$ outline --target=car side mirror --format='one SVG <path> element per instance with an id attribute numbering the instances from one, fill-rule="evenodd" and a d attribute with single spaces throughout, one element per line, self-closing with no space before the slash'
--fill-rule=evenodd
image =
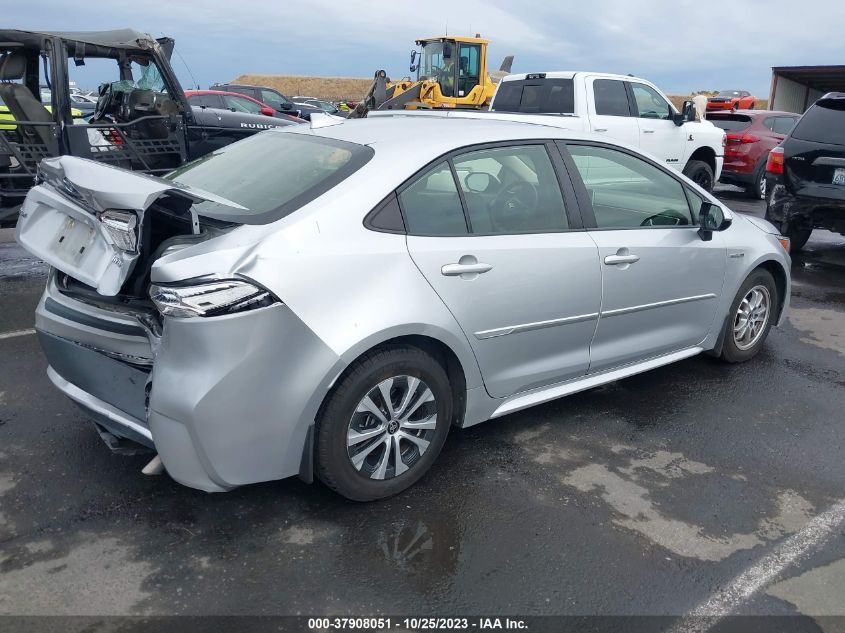
<path id="1" fill-rule="evenodd" d="M 291 103 L 282 103 L 281 105 L 280 103 L 281 109 L 281 110 L 286 111 L 290 111 L 293 107 Z"/>
<path id="2" fill-rule="evenodd" d="M 267 116 L 273 116 L 275 112 L 272 108 L 268 107 L 262 107 L 260 110 L 260 114 Z"/>
<path id="3" fill-rule="evenodd" d="M 703 241 L 711 241 L 713 231 L 722 231 L 726 229 L 731 225 L 732 221 L 729 217 L 726 217 L 721 206 L 706 201 L 702 203 L 699 213 L 699 229 L 698 233 Z"/>
<path id="4" fill-rule="evenodd" d="M 476 193 L 483 193 L 487 191 L 492 183 L 492 177 L 490 174 L 483 172 L 473 172 L 468 174 L 464 179 L 464 183 L 469 191 Z"/>
<path id="5" fill-rule="evenodd" d="M 673 120 L 676 125 L 680 126 L 687 122 L 694 122 L 696 118 L 694 103 L 688 100 L 689 101 L 684 101 L 681 112 L 673 114 Z"/>

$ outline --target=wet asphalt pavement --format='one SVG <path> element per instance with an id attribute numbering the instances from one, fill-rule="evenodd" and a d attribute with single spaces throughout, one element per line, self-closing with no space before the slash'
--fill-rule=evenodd
<path id="1" fill-rule="evenodd" d="M 0 232 L 0 614 L 588 614 L 681 615 L 691 613 L 845 615 L 845 537 L 841 503 L 845 488 L 845 238 L 817 230 L 804 253 L 794 256 L 792 307 L 787 324 L 772 333 L 763 352 L 751 362 L 731 367 L 704 355 L 463 431 L 454 429 L 433 471 L 414 488 L 388 501 L 363 505 L 344 501 L 319 484 L 308 486 L 295 479 L 252 486 L 213 496 L 177 485 L 166 476 L 145 477 L 139 472 L 149 458 L 113 456 L 73 404 L 52 387 L 45 374 L 46 363 L 34 335 L 1 336 L 33 327 L 33 309 L 43 283 L 44 267 L 24 253 L 5 230 Z M 762 205 L 725 190 L 721 195 L 734 209 L 762 215 Z M 806 630 L 841 630 L 844 621 L 816 619 Z"/>

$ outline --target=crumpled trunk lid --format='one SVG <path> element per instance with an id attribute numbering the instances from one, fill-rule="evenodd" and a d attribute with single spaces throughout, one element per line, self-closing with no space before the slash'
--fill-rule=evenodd
<path id="1" fill-rule="evenodd" d="M 116 296 L 131 273 L 140 256 L 140 237 L 147 210 L 163 196 L 178 196 L 193 202 L 204 200 L 242 209 L 240 205 L 210 193 L 182 186 L 175 182 L 113 167 L 93 161 L 70 156 L 44 159 L 39 168 L 39 184 L 30 190 L 21 209 L 16 230 L 17 241 L 28 251 L 62 272 L 95 289 L 103 296 Z M 195 212 L 191 211 L 193 233 L 199 233 L 199 222 Z"/>

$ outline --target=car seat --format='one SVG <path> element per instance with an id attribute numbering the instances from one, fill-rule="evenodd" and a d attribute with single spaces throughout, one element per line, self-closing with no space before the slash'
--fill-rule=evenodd
<path id="1" fill-rule="evenodd" d="M 26 67 L 26 58 L 21 52 L 8 52 L 0 60 L 0 97 L 7 106 L 16 120 L 38 123 L 53 123 L 53 116 L 42 103 L 23 83 L 15 83 L 24 78 Z M 18 129 L 25 142 L 40 142 L 55 151 L 56 142 L 48 125 L 17 125 Z"/>

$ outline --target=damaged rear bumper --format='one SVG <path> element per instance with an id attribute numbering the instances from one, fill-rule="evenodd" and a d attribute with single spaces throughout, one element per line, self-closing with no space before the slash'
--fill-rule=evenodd
<path id="1" fill-rule="evenodd" d="M 767 187 L 771 192 L 766 211 L 766 219 L 780 227 L 784 230 L 789 227 L 808 228 L 821 228 L 845 235 L 845 200 L 815 195 L 792 195 L 779 177 L 767 174 Z"/>
<path id="2" fill-rule="evenodd" d="M 64 296 L 52 276 L 36 311 L 36 328 L 49 363 L 48 374 L 53 383 L 84 410 L 105 434 L 128 440 L 157 451 L 169 475 L 181 484 L 211 492 L 224 491 L 242 485 L 300 475 L 303 463 L 310 464 L 310 431 L 328 381 L 340 371 L 340 359 L 282 303 L 241 313 L 209 318 L 165 319 L 160 340 L 130 317 Z"/>

